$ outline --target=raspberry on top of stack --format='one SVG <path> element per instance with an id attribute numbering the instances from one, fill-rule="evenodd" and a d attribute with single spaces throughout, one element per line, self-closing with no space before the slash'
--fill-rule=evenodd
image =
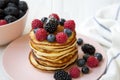
<path id="1" fill-rule="evenodd" d="M 63 69 L 70 65 L 71 64 L 75 62 L 78 57 L 78 50 L 76 44 L 76 39 L 75 24 L 74 20 L 66 20 L 62 18 L 60 18 L 57 14 L 53 13 L 54 14 L 50 14 L 49 17 L 44 17 L 40 20 L 38 19 L 34 19 L 32 22 L 32 31 L 31 29 L 29 36 L 30 34 L 30 46 L 32 50 L 31 50 L 30 54 L 29 59 L 32 65 L 37 68 L 43 70 L 52 70 Z"/>

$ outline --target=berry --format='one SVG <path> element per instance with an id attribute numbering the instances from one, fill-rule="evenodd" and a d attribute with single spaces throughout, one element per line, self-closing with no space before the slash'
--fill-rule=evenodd
<path id="1" fill-rule="evenodd" d="M 63 26 L 65 21 L 66 21 L 66 20 L 62 18 L 59 20 L 59 24 L 62 26 Z"/>
<path id="2" fill-rule="evenodd" d="M 68 38 L 69 37 L 72 35 L 72 31 L 69 29 L 64 29 L 64 33 L 67 34 Z"/>
<path id="3" fill-rule="evenodd" d="M 59 20 L 59 16 L 55 13 L 53 13 L 49 15 L 49 18 L 54 18 L 58 20 Z"/>
<path id="4" fill-rule="evenodd" d="M 18 8 L 16 4 L 12 3 L 8 3 L 7 6 L 8 7 L 14 7 Z"/>
<path id="5" fill-rule="evenodd" d="M 9 15 L 7 15 L 7 17 L 6 15 L 4 19 L 9 23 L 16 21 L 18 19 L 16 17 Z"/>
<path id="6" fill-rule="evenodd" d="M 64 28 L 70 29 L 70 30 L 74 31 L 75 29 L 75 24 L 74 20 L 68 20 L 64 22 Z"/>
<path id="7" fill-rule="evenodd" d="M 9 15 L 16 16 L 16 18 L 19 14 L 19 10 L 15 7 L 6 7 L 4 10 L 5 15 Z"/>
<path id="8" fill-rule="evenodd" d="M 27 11 L 28 7 L 26 2 L 24 1 L 20 1 L 19 4 L 19 9 L 25 12 Z"/>
<path id="9" fill-rule="evenodd" d="M 46 39 L 47 35 L 46 29 L 45 31 L 43 28 L 39 28 L 35 34 L 36 36 L 36 38 L 38 41 L 42 41 Z"/>
<path id="10" fill-rule="evenodd" d="M 38 19 L 34 19 L 32 22 L 32 29 L 39 28 L 43 28 L 43 23 Z"/>
<path id="11" fill-rule="evenodd" d="M 71 76 L 66 72 L 63 70 L 58 70 L 56 71 L 55 71 L 54 75 L 54 79 L 57 80 L 72 80 Z"/>
<path id="12" fill-rule="evenodd" d="M 66 42 L 68 38 L 66 34 L 63 32 L 59 32 L 61 33 L 57 33 L 56 37 L 56 41 L 59 43 L 61 43 L 61 44 Z"/>
<path id="13" fill-rule="evenodd" d="M 80 75 L 80 69 L 79 71 L 78 67 L 75 66 L 71 68 L 69 72 L 70 76 L 73 78 L 78 78 Z"/>
<path id="14" fill-rule="evenodd" d="M 45 24 L 44 27 L 45 30 L 50 33 L 53 33 L 57 30 L 58 22 L 57 20 L 53 18 L 49 18 Z"/>
<path id="15" fill-rule="evenodd" d="M 85 74 L 89 73 L 89 68 L 87 66 L 83 66 L 81 70 L 83 74 Z"/>
<path id="16" fill-rule="evenodd" d="M 50 42 L 54 42 L 55 40 L 55 35 L 54 34 L 50 34 L 47 36 L 47 40 Z"/>
<path id="17" fill-rule="evenodd" d="M 39 28 L 35 28 L 34 30 L 33 28 L 34 33 L 36 33 Z"/>
<path id="18" fill-rule="evenodd" d="M 99 60 L 97 61 L 102 61 L 103 57 L 101 53 L 96 53 L 94 56 Z"/>
<path id="19" fill-rule="evenodd" d="M 82 38 L 78 38 L 77 43 L 78 45 L 82 45 L 83 43 L 83 39 Z"/>
<path id="20" fill-rule="evenodd" d="M 89 44 L 84 44 L 81 48 L 82 50 L 85 54 L 94 55 L 95 51 L 95 50 L 94 46 L 93 46 Z"/>
<path id="21" fill-rule="evenodd" d="M 2 9 L 6 7 L 6 0 L 0 0 L 0 9 Z"/>
<path id="22" fill-rule="evenodd" d="M 87 60 L 88 59 L 90 55 L 86 54 L 84 56 L 83 54 L 83 58 L 86 62 Z"/>
<path id="23" fill-rule="evenodd" d="M 48 18 L 46 17 L 44 17 L 40 20 L 44 23 L 46 22 Z"/>
<path id="24" fill-rule="evenodd" d="M 24 16 L 25 13 L 21 10 L 19 10 L 19 14 L 18 18 L 22 18 L 20 17 Z"/>
<path id="25" fill-rule="evenodd" d="M 86 63 L 87 62 L 83 59 L 78 59 L 77 61 L 77 65 L 80 67 L 84 66 Z"/>
<path id="26" fill-rule="evenodd" d="M 94 56 L 90 56 L 87 60 L 87 65 L 92 68 L 97 67 L 99 63 L 99 62 Z"/>
<path id="27" fill-rule="evenodd" d="M 7 24 L 7 21 L 5 20 L 0 20 L 0 26 L 3 25 Z"/>
<path id="28" fill-rule="evenodd" d="M 0 10 L 0 19 L 3 19 L 4 17 L 4 12 L 1 8 Z"/>
<path id="29" fill-rule="evenodd" d="M 18 5 L 19 1 L 20 0 L 9 0 L 10 2 L 15 4 Z"/>

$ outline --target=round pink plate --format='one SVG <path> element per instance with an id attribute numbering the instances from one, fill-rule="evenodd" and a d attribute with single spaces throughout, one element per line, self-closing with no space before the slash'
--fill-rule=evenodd
<path id="1" fill-rule="evenodd" d="M 54 74 L 54 72 L 47 72 L 38 70 L 31 65 L 29 61 L 29 53 L 31 49 L 30 49 L 29 45 L 28 41 L 29 43 L 29 36 L 27 35 L 25 35 L 11 43 L 6 49 L 5 51 L 2 60 L 3 58 L 2 64 L 5 72 L 8 76 L 10 79 L 15 80 L 54 80 L 53 76 Z M 94 41 L 84 36 L 80 35 L 78 35 L 78 37 L 83 39 L 84 41 L 84 43 L 88 43 L 94 45 L 96 49 L 96 52 L 100 52 L 103 56 L 103 58 L 102 62 L 100 62 L 99 66 L 95 68 L 90 68 L 90 73 L 88 74 L 81 74 L 79 78 L 73 79 L 71 80 L 97 80 L 102 74 L 105 70 L 107 62 L 107 58 L 106 53 L 105 53 L 100 45 Z M 79 48 L 79 57 L 82 57 L 83 53 L 81 50 L 80 46 Z"/>

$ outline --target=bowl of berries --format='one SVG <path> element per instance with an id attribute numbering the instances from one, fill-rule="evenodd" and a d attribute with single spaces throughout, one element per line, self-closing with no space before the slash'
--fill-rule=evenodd
<path id="1" fill-rule="evenodd" d="M 26 2 L 25 1 L 15 0 L 0 0 L 0 46 L 3 45 L 7 44 L 20 36 L 21 36 L 24 30 L 27 17 L 28 13 L 28 6 Z"/>

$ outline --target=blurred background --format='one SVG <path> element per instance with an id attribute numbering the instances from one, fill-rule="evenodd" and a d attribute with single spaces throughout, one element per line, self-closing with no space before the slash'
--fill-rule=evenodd
<path id="1" fill-rule="evenodd" d="M 76 21 L 77 25 L 77 27 L 84 22 L 90 18 L 95 15 L 96 12 L 100 9 L 109 5 L 115 4 L 119 4 L 120 2 L 120 0 L 24 0 L 28 3 L 29 7 L 29 13 L 28 17 L 27 26 L 30 26 L 30 22 L 35 18 L 40 18 L 44 16 L 48 16 L 50 13 L 54 13 L 53 12 L 58 14 L 64 18 L 73 19 Z M 28 28 L 27 30 L 29 30 Z"/>

